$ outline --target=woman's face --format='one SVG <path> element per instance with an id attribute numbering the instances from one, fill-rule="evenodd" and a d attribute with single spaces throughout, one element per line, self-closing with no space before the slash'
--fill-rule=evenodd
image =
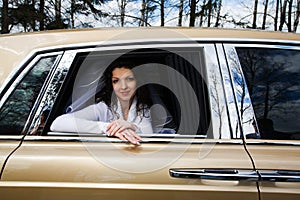
<path id="1" fill-rule="evenodd" d="M 119 101 L 124 102 L 129 102 L 131 98 L 135 93 L 136 87 L 136 80 L 133 73 L 130 69 L 122 67 L 123 68 L 115 68 L 112 72 L 112 85 L 115 93 L 119 100 Z"/>

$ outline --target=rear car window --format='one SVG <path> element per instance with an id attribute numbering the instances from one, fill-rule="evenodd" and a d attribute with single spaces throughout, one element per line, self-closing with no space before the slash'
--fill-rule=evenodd
<path id="1" fill-rule="evenodd" d="M 300 139 L 300 78 L 299 80 L 300 74 L 300 51 L 298 50 L 278 48 L 239 47 L 236 48 L 247 84 L 257 121 L 261 139 Z"/>

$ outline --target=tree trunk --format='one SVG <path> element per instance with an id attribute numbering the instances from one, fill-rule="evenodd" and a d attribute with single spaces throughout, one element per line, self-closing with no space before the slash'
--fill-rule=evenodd
<path id="1" fill-rule="evenodd" d="M 275 17 L 274 20 L 274 31 L 277 31 L 278 23 L 279 13 L 279 9 L 280 5 L 279 7 L 280 1 L 281 0 L 277 0 L 276 3 Z"/>
<path id="2" fill-rule="evenodd" d="M 61 0 L 55 0 L 55 18 L 57 22 L 61 20 Z"/>
<path id="3" fill-rule="evenodd" d="M 202 27 L 203 23 L 203 19 L 205 14 L 206 0 L 204 0 L 202 5 L 201 8 L 200 16 L 199 27 Z"/>
<path id="4" fill-rule="evenodd" d="M 294 23 L 294 30 L 292 31 L 296 32 L 297 30 L 298 24 L 299 24 L 300 10 L 300 0 L 297 0 L 297 8 L 296 15 Z"/>
<path id="5" fill-rule="evenodd" d="M 209 0 L 208 3 L 208 17 L 207 15 L 208 19 L 208 22 L 207 27 L 210 27 L 211 23 L 211 18 L 213 9 L 212 0 Z"/>
<path id="6" fill-rule="evenodd" d="M 255 29 L 257 28 L 256 22 L 257 20 L 257 12 L 258 4 L 258 0 L 255 0 L 254 8 L 253 15 L 253 19 L 252 28 Z"/>
<path id="7" fill-rule="evenodd" d="M 262 29 L 264 30 L 266 27 L 266 20 L 267 16 L 268 4 L 268 0 L 265 0 L 265 5 L 263 18 Z"/>
<path id="8" fill-rule="evenodd" d="M 2 15 L 1 22 L 1 34 L 4 34 L 9 33 L 9 29 L 8 16 L 8 0 L 3 0 L 3 6 L 1 12 L 1 17 Z"/>
<path id="9" fill-rule="evenodd" d="M 75 28 L 75 21 L 74 17 L 75 11 L 75 0 L 71 0 L 71 11 L 70 16 L 71 14 L 71 25 L 72 27 L 70 28 Z"/>
<path id="10" fill-rule="evenodd" d="M 179 10 L 178 25 L 179 26 L 181 27 L 182 25 L 183 12 L 184 0 L 180 0 Z"/>
<path id="11" fill-rule="evenodd" d="M 292 32 L 292 14 L 293 4 L 293 0 L 289 0 L 289 4 L 288 15 L 288 23 L 287 24 L 288 28 L 288 32 Z"/>
<path id="12" fill-rule="evenodd" d="M 145 26 L 145 21 L 146 17 L 145 13 L 146 15 L 146 0 L 142 0 L 142 4 L 141 15 L 141 19 L 140 26 Z"/>
<path id="13" fill-rule="evenodd" d="M 216 20 L 215 27 L 218 27 L 220 23 L 219 20 L 220 22 L 220 16 L 222 5 L 222 0 L 220 0 L 218 1 L 217 12 L 217 16 Z"/>
<path id="14" fill-rule="evenodd" d="M 281 10 L 281 15 L 280 20 L 279 31 L 282 31 L 283 27 L 284 24 L 286 20 L 285 21 L 286 17 L 286 13 L 287 3 L 288 0 L 284 0 L 284 2 L 283 6 Z"/>
<path id="15" fill-rule="evenodd" d="M 121 27 L 124 27 L 125 23 L 125 12 L 126 4 L 127 4 L 126 0 L 121 0 L 120 10 L 121 18 Z"/>
<path id="16" fill-rule="evenodd" d="M 161 26 L 164 26 L 164 16 L 165 18 L 164 14 L 165 16 L 164 10 L 165 4 L 165 0 L 161 0 L 160 5 L 161 19 Z"/>
<path id="17" fill-rule="evenodd" d="M 195 14 L 196 10 L 196 0 L 191 0 L 190 7 L 190 21 L 189 25 L 190 27 L 194 27 L 195 26 L 196 12 Z"/>
<path id="18" fill-rule="evenodd" d="M 45 0 L 40 0 L 39 16 L 39 27 L 40 25 L 39 30 L 41 31 L 45 29 L 45 23 L 44 19 L 45 13 L 44 15 L 45 4 Z"/>

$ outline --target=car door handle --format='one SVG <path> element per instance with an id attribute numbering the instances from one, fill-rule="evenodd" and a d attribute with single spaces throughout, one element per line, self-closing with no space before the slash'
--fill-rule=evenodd
<path id="1" fill-rule="evenodd" d="M 261 177 L 261 181 L 270 182 L 300 182 L 300 171 L 292 170 L 258 170 L 258 173 L 259 171 Z"/>
<path id="2" fill-rule="evenodd" d="M 176 178 L 182 178 L 199 179 L 203 179 L 231 181 L 251 181 L 255 182 L 259 180 L 259 176 L 257 172 L 253 170 L 249 170 L 229 169 L 170 169 L 169 172 L 170 176 Z"/>

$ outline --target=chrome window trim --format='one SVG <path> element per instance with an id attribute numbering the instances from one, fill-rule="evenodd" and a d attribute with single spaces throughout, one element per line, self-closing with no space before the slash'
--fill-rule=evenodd
<path id="1" fill-rule="evenodd" d="M 240 138 L 241 133 L 241 129 L 239 121 L 240 121 L 237 108 L 236 106 L 236 102 L 233 102 L 234 106 L 234 110 L 230 110 L 229 106 L 229 102 L 230 102 L 232 98 L 235 98 L 235 93 L 231 78 L 231 74 L 228 67 L 228 63 L 227 62 L 225 53 L 223 48 L 222 43 L 217 43 L 216 46 L 218 57 L 220 64 L 219 69 L 220 67 L 220 72 L 222 76 L 222 81 L 224 89 L 224 93 L 226 102 L 226 110 L 228 117 L 229 123 L 229 127 L 232 137 Z M 235 131 L 236 127 L 234 126 L 237 123 L 238 128 L 235 133 Z M 229 79 L 230 82 L 226 81 L 226 78 Z M 230 91 L 228 91 L 228 88 L 230 88 Z"/>
<path id="2" fill-rule="evenodd" d="M 0 100 L 0 109 L 6 101 L 7 99 L 15 89 L 20 82 L 25 76 L 32 68 L 38 60 L 44 57 L 51 56 L 57 56 L 62 55 L 63 52 L 51 52 L 53 53 L 40 54 L 33 58 L 27 66 L 24 66 L 24 68 L 21 67 L 17 70 L 22 70 L 18 76 L 17 76 L 8 89 L 3 95 L 1 99 Z M 14 77 L 15 76 L 17 72 L 16 70 Z M 13 77 L 12 75 L 11 79 Z M 5 86 L 4 86 L 2 87 L 7 87 Z"/>
<path id="3" fill-rule="evenodd" d="M 243 145 L 244 142 L 241 138 L 237 139 L 226 139 L 228 140 L 220 139 L 210 139 L 199 137 L 188 137 L 180 135 L 175 134 L 174 138 L 169 135 L 164 135 L 157 137 L 157 134 L 152 135 L 146 134 L 148 135 L 141 135 L 142 139 L 141 144 L 159 144 L 163 143 L 170 144 L 208 144 L 215 145 L 213 144 L 226 145 Z M 104 135 L 95 135 L 93 136 L 90 134 L 84 137 L 79 136 L 74 134 L 74 136 L 69 135 L 59 136 L 52 135 L 46 136 L 27 136 L 24 138 L 24 142 L 79 142 L 83 144 L 82 142 L 86 142 L 109 143 L 118 143 L 126 145 L 129 144 L 125 142 L 113 137 L 107 137 Z M 65 146 L 65 144 L 58 143 L 57 145 Z"/>
<path id="4" fill-rule="evenodd" d="M 255 48 L 261 48 L 276 49 L 293 50 L 300 50 L 300 46 L 290 46 L 288 44 L 282 45 L 284 44 L 255 44 L 251 43 L 245 44 L 244 44 L 227 43 L 223 45 L 228 45 L 232 46 L 236 48 L 236 47 L 240 47 Z M 298 44 L 300 45 L 300 43 Z"/>
<path id="5" fill-rule="evenodd" d="M 235 83 L 233 70 L 234 68 L 238 72 L 240 72 L 240 75 L 243 81 L 245 88 L 246 89 L 242 91 L 245 92 L 244 100 L 248 97 L 246 92 L 244 91 L 248 91 L 248 88 L 246 84 L 245 79 L 239 57 L 238 56 L 236 50 L 235 45 L 229 44 L 222 44 L 223 51 L 225 58 L 231 83 L 232 90 L 234 98 L 235 104 L 235 110 L 237 114 L 238 125 L 241 136 L 245 138 L 246 140 L 246 135 L 253 133 L 255 133 L 255 131 L 253 127 L 249 128 L 249 125 L 245 124 L 244 122 L 244 118 L 241 112 L 241 103 L 244 107 L 244 101 L 242 104 L 239 100 L 240 96 L 238 96 L 239 92 L 238 93 L 239 89 Z M 251 110 L 247 110 L 249 117 L 251 114 L 251 119 L 247 120 L 249 121 L 248 123 L 252 122 L 255 118 L 255 114 L 253 108 L 252 109 L 252 104 L 250 96 L 249 95 L 250 100 L 249 100 L 250 107 L 251 105 Z M 229 55 L 231 49 L 235 52 L 233 54 L 236 59 L 237 63 L 236 64 L 236 69 L 232 65 L 232 60 L 229 58 L 232 58 L 230 54 Z M 248 116 L 246 112 L 242 113 L 247 115 L 244 116 Z"/>
<path id="6" fill-rule="evenodd" d="M 35 111 L 30 113 L 29 118 L 32 120 L 28 120 L 26 123 L 27 130 L 26 131 L 28 135 L 30 128 L 33 128 L 35 124 L 34 125 L 35 120 L 39 119 L 40 115 L 41 112 L 44 107 L 42 104 L 42 102 L 44 99 L 46 95 L 49 86 L 52 82 L 55 76 L 55 73 L 59 70 L 61 66 L 66 65 L 70 68 L 76 54 L 76 53 L 69 52 L 65 52 L 59 56 L 56 61 L 55 66 L 49 74 L 49 78 L 47 81 L 47 82 L 42 89 L 42 91 L 38 97 L 39 101 L 36 102 L 34 108 L 36 108 Z M 69 60 L 71 56 L 72 60 Z"/>

